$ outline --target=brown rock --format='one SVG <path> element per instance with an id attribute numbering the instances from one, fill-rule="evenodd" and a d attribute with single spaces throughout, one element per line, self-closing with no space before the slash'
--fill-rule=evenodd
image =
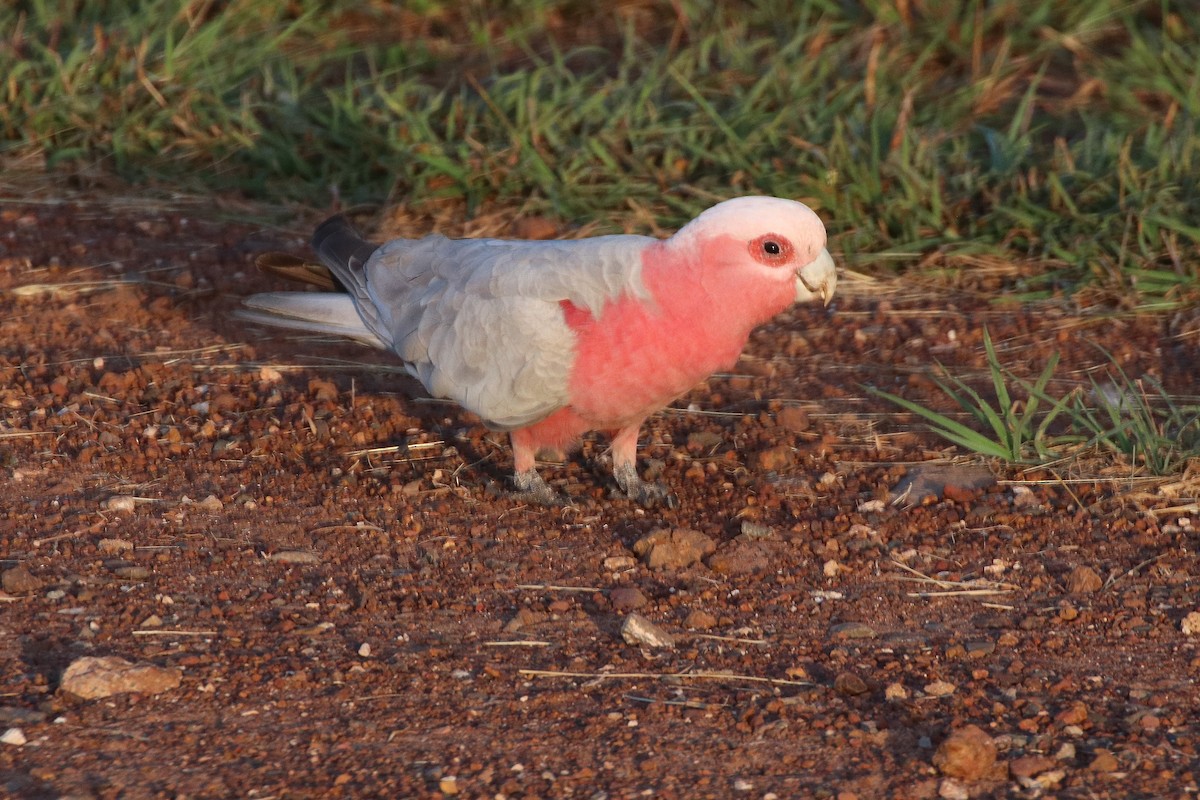
<path id="1" fill-rule="evenodd" d="M 733 545 L 711 556 L 707 561 L 708 566 L 716 573 L 727 575 L 739 575 L 762 571 L 768 568 L 771 563 L 770 555 L 762 545 L 752 542 L 735 542 Z"/>
<path id="2" fill-rule="evenodd" d="M 853 673 L 846 672 L 842 672 L 835 677 L 833 685 L 835 690 L 840 694 L 846 696 L 855 696 L 867 693 L 869 691 L 869 687 L 865 681 L 859 676 Z"/>
<path id="3" fill-rule="evenodd" d="M 933 764 L 945 775 L 966 780 L 979 780 L 989 771 L 996 761 L 996 745 L 990 736 L 976 725 L 968 725 L 952 731 L 939 747 L 932 758 Z"/>
<path id="4" fill-rule="evenodd" d="M 943 494 L 946 500 L 961 503 L 968 503 L 972 501 L 980 494 L 979 490 L 973 488 L 960 486 L 956 484 L 949 483 L 944 486 Z"/>
<path id="5" fill-rule="evenodd" d="M 1066 584 L 1068 591 L 1073 594 L 1085 594 L 1095 592 L 1103 586 L 1103 579 L 1090 567 L 1083 564 L 1074 568 L 1067 577 Z"/>
<path id="6" fill-rule="evenodd" d="M 120 657 L 83 657 L 72 662 L 63 674 L 59 691 L 84 699 L 96 699 L 124 693 L 155 694 L 177 688 L 181 682 L 182 672 L 177 668 L 166 668 L 146 663 L 134 664 Z"/>
<path id="7" fill-rule="evenodd" d="M 810 426 L 809 416 L 805 410 L 796 406 L 787 406 L 776 412 L 776 423 L 781 427 L 789 431 L 796 432 L 802 432 L 808 430 Z"/>
<path id="8" fill-rule="evenodd" d="M 791 447 L 784 445 L 779 445 L 760 451 L 755 456 L 755 463 L 758 469 L 763 472 L 776 472 L 787 469 L 793 464 L 794 454 Z"/>
<path id="9" fill-rule="evenodd" d="M 675 528 L 677 529 L 657 529 L 634 543 L 633 550 L 650 568 L 681 568 L 695 563 L 716 550 L 716 544 L 711 538 L 695 530 Z"/>
<path id="10" fill-rule="evenodd" d="M 535 625 L 545 621 L 549 617 L 545 612 L 535 611 L 529 608 L 522 608 L 517 613 L 505 626 L 505 631 L 512 633 L 519 631 L 526 627 Z"/>
<path id="11" fill-rule="evenodd" d="M 1110 752 L 1106 750 L 1098 750 L 1095 757 L 1089 766 L 1089 769 L 1095 772 L 1116 772 L 1119 768 L 1119 763 L 1114 755 Z"/>
<path id="12" fill-rule="evenodd" d="M 874 628 L 862 622 L 846 622 L 832 625 L 829 630 L 829 635 L 832 640 L 837 641 L 842 641 L 856 639 L 867 639 L 874 638 L 878 635 Z"/>
<path id="13" fill-rule="evenodd" d="M 685 627 L 696 630 L 708 630 L 716 626 L 718 622 L 715 616 L 705 611 L 698 609 L 694 609 L 688 615 L 684 622 Z"/>
<path id="14" fill-rule="evenodd" d="M 118 554 L 130 552 L 134 549 L 133 542 L 127 539 L 119 538 L 102 538 L 97 543 L 97 547 L 100 552 L 104 554 Z"/>
<path id="15" fill-rule="evenodd" d="M 1072 705 L 1060 712 L 1056 717 L 1057 722 L 1063 725 L 1079 725 L 1086 721 L 1088 717 L 1088 709 L 1086 704 L 1081 701 L 1075 701 Z"/>
<path id="16" fill-rule="evenodd" d="M 1014 779 L 1031 778 L 1039 774 L 1053 769 L 1058 766 L 1057 762 L 1050 757 L 1038 755 L 1029 755 L 1016 758 L 1009 762 L 1009 772 Z"/>
<path id="17" fill-rule="evenodd" d="M 943 800 L 969 800 L 970 793 L 967 787 L 959 780 L 952 778 L 944 778 L 938 786 L 937 796 Z"/>
<path id="18" fill-rule="evenodd" d="M 634 587 L 623 586 L 612 589 L 609 594 L 609 599 L 614 611 L 621 612 L 627 612 L 645 606 L 649 601 L 638 588 Z"/>
<path id="19" fill-rule="evenodd" d="M 41 581 L 33 575 L 25 564 L 21 563 L 14 567 L 3 571 L 0 581 L 4 591 L 16 595 L 30 593 L 36 591 L 41 585 Z"/>

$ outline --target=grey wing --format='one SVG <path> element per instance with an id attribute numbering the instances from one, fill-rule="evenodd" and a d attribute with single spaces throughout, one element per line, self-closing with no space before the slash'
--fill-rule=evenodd
<path id="1" fill-rule="evenodd" d="M 491 427 L 506 431 L 532 424 L 568 404 L 570 374 L 574 359 L 575 339 L 556 304 L 525 298 L 483 298 L 455 291 L 442 298 L 442 302 L 426 308 L 411 332 L 397 331 L 397 351 L 424 385 L 435 395 L 449 397 L 484 418 Z"/>
<path id="2" fill-rule="evenodd" d="M 598 314 L 605 303 L 626 293 L 643 296 L 640 253 L 650 239 L 632 236 L 616 236 L 574 241 L 522 242 L 498 240 L 452 240 L 435 235 L 421 240 L 396 240 L 381 247 L 365 265 L 362 302 L 372 309 L 363 319 L 386 340 L 432 394 L 454 400 L 500 429 L 516 429 L 544 418 L 568 403 L 570 378 L 575 352 L 575 336 L 565 321 L 561 304 L 567 301 Z"/>

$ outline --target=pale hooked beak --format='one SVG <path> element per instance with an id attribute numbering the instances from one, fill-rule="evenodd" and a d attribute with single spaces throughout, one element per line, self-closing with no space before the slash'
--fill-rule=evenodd
<path id="1" fill-rule="evenodd" d="M 796 302 L 808 302 L 819 296 L 826 307 L 832 299 L 837 283 L 836 267 L 832 258 L 826 249 L 822 249 L 815 259 L 798 270 L 796 281 Z"/>

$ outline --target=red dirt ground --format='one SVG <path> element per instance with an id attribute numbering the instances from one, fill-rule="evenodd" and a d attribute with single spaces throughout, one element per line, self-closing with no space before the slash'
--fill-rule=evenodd
<path id="1" fill-rule="evenodd" d="M 246 328 L 229 316 L 241 296 L 277 286 L 251 267 L 263 249 L 302 249 L 307 218 L 291 233 L 215 220 L 199 206 L 73 202 L 33 205 L 14 200 L 0 206 L 0 570 L 0 732 L 18 729 L 25 744 L 0 744 L 0 793 L 32 798 L 393 797 L 550 798 L 1195 797 L 1198 792 L 1198 636 L 1186 634 L 1185 616 L 1198 610 L 1196 501 L 1159 484 L 1096 478 L 1076 466 L 1021 475 L 951 460 L 913 418 L 865 395 L 867 382 L 943 407 L 926 375 L 937 360 L 961 374 L 981 367 L 984 324 L 1009 358 L 1036 372 L 1052 348 L 1064 352 L 1063 380 L 1079 381 L 1111 351 L 1130 375 L 1154 374 L 1175 390 L 1193 391 L 1200 341 L 1162 318 L 1068 314 L 1065 306 L 989 307 L 985 291 L 915 290 L 851 280 L 831 309 L 795 309 L 757 332 L 737 369 L 696 388 L 644 431 L 641 463 L 677 492 L 679 509 L 646 511 L 611 496 L 600 439 L 543 474 L 574 501 L 563 509 L 520 506 L 502 495 L 511 459 L 503 440 L 451 405 L 429 401 L 384 353 Z M 59 689 L 65 667 L 82 656 L 112 656 L 182 670 L 177 688 L 83 701 Z M 638 559 L 633 545 L 657 529 L 700 531 L 716 546 L 702 561 L 653 568 Z M 626 643 L 620 629 L 634 610 L 675 637 L 674 648 Z M 998 752 L 934 759 L 948 736 L 975 724 Z"/>

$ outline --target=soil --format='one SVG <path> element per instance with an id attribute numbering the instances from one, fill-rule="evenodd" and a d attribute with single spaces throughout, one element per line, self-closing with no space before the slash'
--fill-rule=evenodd
<path id="1" fill-rule="evenodd" d="M 252 268 L 254 254 L 278 248 L 303 253 L 307 217 L 289 231 L 225 219 L 195 204 L 9 201 L 0 206 L 0 562 L 5 575 L 0 624 L 0 794 L 29 798 L 390 797 L 550 798 L 1193 797 L 1200 791 L 1197 619 L 1197 502 L 1184 481 L 1140 481 L 1073 463 L 1026 472 L 957 457 L 912 417 L 863 391 L 871 383 L 949 411 L 929 377 L 939 362 L 956 374 L 982 374 L 985 325 L 1007 359 L 1036 374 L 1054 349 L 1063 353 L 1059 386 L 1087 382 L 1110 353 L 1130 376 L 1153 375 L 1174 391 L 1193 392 L 1200 339 L 1164 317 L 1074 310 L 1069 302 L 994 306 L 999 278 L 981 275 L 967 288 L 846 279 L 831 308 L 795 308 L 755 333 L 739 366 L 704 383 L 645 427 L 641 467 L 677 493 L 679 508 L 641 509 L 613 495 L 601 438 L 542 474 L 573 501 L 560 509 L 521 505 L 506 496 L 507 442 L 452 405 L 429 400 L 387 355 L 353 345 L 251 329 L 230 316 L 243 295 L 283 287 Z M 67 666 L 89 655 L 175 669 L 180 680 L 86 701 L 60 687 Z"/>

